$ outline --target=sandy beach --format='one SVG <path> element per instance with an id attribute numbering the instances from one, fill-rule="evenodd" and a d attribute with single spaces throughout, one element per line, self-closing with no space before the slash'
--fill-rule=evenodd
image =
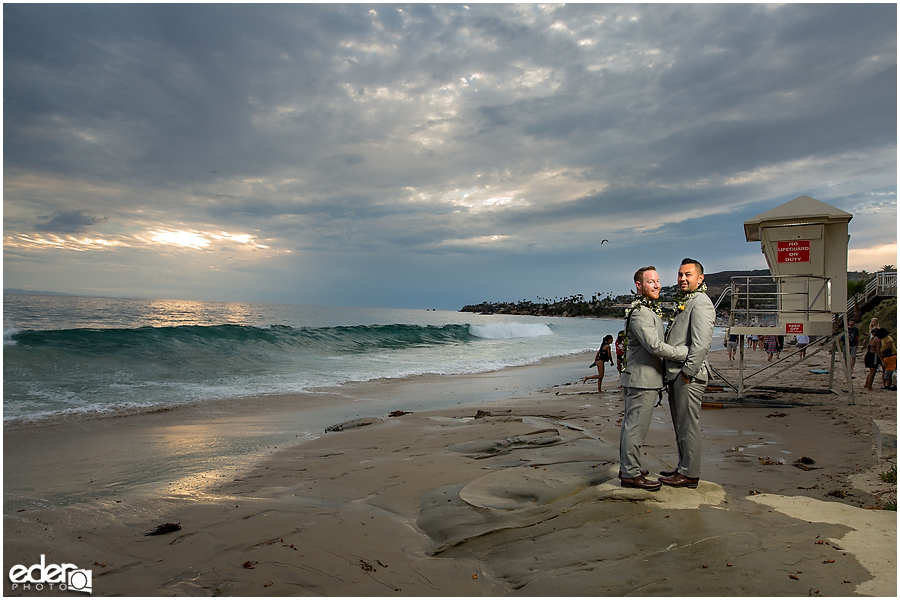
<path id="1" fill-rule="evenodd" d="M 593 382 L 581 384 L 593 356 L 584 354 L 480 375 L 417 378 L 350 385 L 323 393 L 300 410 L 294 397 L 255 398 L 214 411 L 172 410 L 145 416 L 4 432 L 4 570 L 19 565 L 70 563 L 92 571 L 94 595 L 544 596 L 548 595 L 747 596 L 786 595 L 897 596 L 896 512 L 877 509 L 896 497 L 896 485 L 880 478 L 896 464 L 895 456 L 878 458 L 873 441 L 872 419 L 896 420 L 896 392 L 860 390 L 865 371 L 857 364 L 855 405 L 849 406 L 846 395 L 766 391 L 743 407 L 728 401 L 728 392 L 711 392 L 701 416 L 704 440 L 702 484 L 695 490 L 665 488 L 656 493 L 620 488 L 617 477 L 619 421 L 623 413 L 617 378 L 609 372 L 599 395 Z M 678 461 L 666 403 L 657 410 L 644 448 L 647 468 L 654 474 Z M 824 387 L 830 362 L 825 353 L 774 379 L 775 387 Z M 265 440 L 265 452 L 236 458 L 235 447 Z M 734 372 L 723 350 L 710 355 L 722 374 Z M 53 594 L 14 587 L 5 577 L 5 595 Z M 766 354 L 748 350 L 746 366 L 765 366 Z M 313 421 L 323 432 L 317 437 L 297 435 Z M 165 524 L 175 524 L 170 533 L 147 535 Z"/>

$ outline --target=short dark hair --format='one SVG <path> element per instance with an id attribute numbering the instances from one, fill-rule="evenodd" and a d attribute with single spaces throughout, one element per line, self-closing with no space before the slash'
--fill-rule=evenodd
<path id="1" fill-rule="evenodd" d="M 643 276 L 644 272 L 652 270 L 655 271 L 657 270 L 655 266 L 647 266 L 639 269 L 635 272 L 634 277 L 634 282 L 639 282 L 643 283 Z"/>
<path id="2" fill-rule="evenodd" d="M 689 258 L 684 258 L 681 263 L 681 265 L 691 264 L 695 264 L 699 270 L 700 274 L 704 274 L 704 270 L 701 263 L 695 259 Z"/>

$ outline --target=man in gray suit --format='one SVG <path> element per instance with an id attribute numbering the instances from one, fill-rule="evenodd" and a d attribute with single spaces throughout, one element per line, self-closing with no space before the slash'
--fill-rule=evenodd
<path id="1" fill-rule="evenodd" d="M 654 266 L 638 269 L 634 276 L 635 285 L 638 296 L 626 312 L 626 337 L 627 341 L 625 365 L 621 378 L 625 403 L 625 414 L 620 432 L 620 466 L 619 475 L 622 487 L 631 487 L 654 491 L 658 490 L 662 483 L 645 479 L 647 471 L 641 468 L 641 447 L 649 429 L 653 410 L 664 386 L 664 371 L 663 358 L 682 361 L 688 356 L 688 348 L 684 346 L 674 347 L 664 343 L 664 328 L 658 302 L 660 287 L 659 276 Z"/>
<path id="2" fill-rule="evenodd" d="M 683 361 L 667 359 L 665 363 L 670 411 L 676 435 L 679 461 L 676 470 L 662 472 L 659 481 L 668 486 L 696 488 L 699 483 L 701 455 L 701 435 L 699 419 L 703 394 L 710 377 L 707 356 L 711 345 L 715 320 L 715 307 L 705 292 L 703 266 L 692 258 L 684 258 L 678 272 L 678 284 L 680 292 L 676 299 L 677 314 L 666 332 L 666 340 L 669 344 L 689 346 L 688 357 Z"/>

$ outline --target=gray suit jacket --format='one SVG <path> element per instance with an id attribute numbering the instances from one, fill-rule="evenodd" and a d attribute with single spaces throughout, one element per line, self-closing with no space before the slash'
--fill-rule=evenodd
<path id="1" fill-rule="evenodd" d="M 664 385 L 664 371 L 663 358 L 682 361 L 688 356 L 688 347 L 673 347 L 663 341 L 665 329 L 659 316 L 645 306 L 633 312 L 627 326 L 628 345 L 626 352 L 626 367 L 621 377 L 622 386 L 646 389 L 661 389 Z"/>
<path id="2" fill-rule="evenodd" d="M 669 344 L 690 346 L 687 358 L 682 361 L 667 358 L 665 364 L 667 379 L 674 380 L 681 372 L 705 382 L 709 381 L 709 370 L 707 356 L 712 342 L 715 319 L 715 308 L 709 297 L 704 293 L 699 293 L 687 302 L 684 310 L 677 315 L 671 325 L 665 339 Z"/>

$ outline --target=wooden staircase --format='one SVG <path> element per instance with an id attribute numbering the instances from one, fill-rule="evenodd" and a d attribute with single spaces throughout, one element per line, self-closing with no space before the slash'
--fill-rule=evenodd
<path id="1" fill-rule="evenodd" d="M 873 280 L 869 282 L 864 293 L 857 294 L 848 299 L 847 310 L 847 314 L 852 316 L 858 320 L 864 314 L 876 306 L 885 299 L 897 296 L 897 271 L 891 271 L 889 272 L 878 272 Z"/>

